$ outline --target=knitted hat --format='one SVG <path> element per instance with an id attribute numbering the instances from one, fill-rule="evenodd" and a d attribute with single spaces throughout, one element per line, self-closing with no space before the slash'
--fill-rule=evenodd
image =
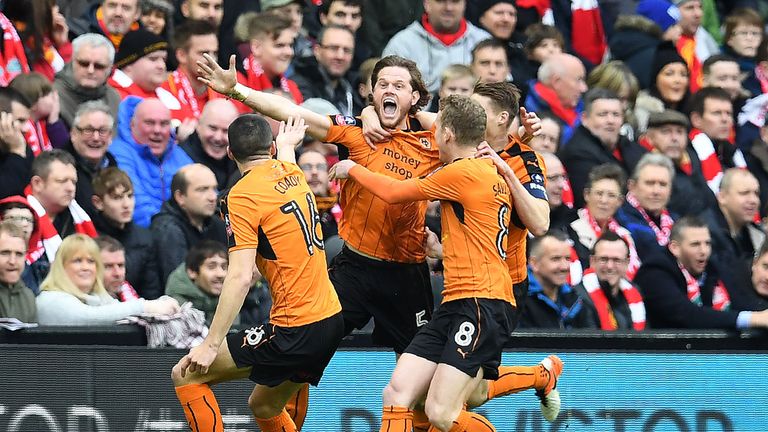
<path id="1" fill-rule="evenodd" d="M 135 62 L 144 56 L 157 51 L 167 50 L 168 44 L 162 37 L 142 28 L 126 33 L 115 56 L 114 65 L 117 69 L 122 68 Z"/>
<path id="2" fill-rule="evenodd" d="M 681 63 L 687 67 L 685 60 L 680 55 L 672 43 L 667 41 L 660 44 L 657 49 L 654 59 L 653 66 L 651 70 L 650 80 L 651 84 L 656 82 L 656 77 L 665 66 L 672 63 Z"/>
<path id="3" fill-rule="evenodd" d="M 476 1 L 467 3 L 467 15 L 468 20 L 477 25 L 479 24 L 479 20 L 487 10 L 493 7 L 497 4 L 502 3 L 510 4 L 516 7 L 516 0 L 478 0 Z"/>
<path id="4" fill-rule="evenodd" d="M 664 31 L 679 21 L 679 11 L 676 6 L 666 0 L 642 0 L 637 6 L 636 13 L 649 19 L 655 23 Z"/>
<path id="5" fill-rule="evenodd" d="M 167 18 L 174 12 L 174 8 L 172 4 L 166 0 L 141 0 L 140 4 L 142 12 L 145 13 L 155 10 L 161 10 Z"/>
<path id="6" fill-rule="evenodd" d="M 264 11 L 268 11 L 268 10 L 285 6 L 291 3 L 298 3 L 302 6 L 306 5 L 303 0 L 261 0 L 260 2 L 261 10 Z"/>
<path id="7" fill-rule="evenodd" d="M 666 125 L 678 125 L 687 128 L 689 124 L 688 118 L 683 114 L 674 110 L 665 110 L 662 112 L 655 112 L 651 113 L 649 119 L 647 128 L 651 128 L 660 127 Z"/>

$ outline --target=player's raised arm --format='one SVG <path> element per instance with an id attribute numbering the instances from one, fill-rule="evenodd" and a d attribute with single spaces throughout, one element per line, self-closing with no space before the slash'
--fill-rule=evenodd
<path id="1" fill-rule="evenodd" d="M 277 95 L 257 91 L 237 82 L 237 73 L 235 67 L 235 55 L 230 57 L 229 69 L 225 70 L 220 67 L 212 56 L 204 54 L 205 61 L 197 63 L 201 73 L 199 80 L 215 91 L 219 93 L 242 102 L 256 111 L 279 121 L 285 121 L 290 117 L 302 117 L 308 126 L 307 133 L 317 139 L 324 139 L 331 125 L 330 119 L 326 117 L 299 106 Z"/>
<path id="2" fill-rule="evenodd" d="M 339 179 L 354 178 L 359 184 L 384 201 L 390 204 L 395 204 L 414 201 L 426 200 L 427 196 L 420 191 L 415 180 L 407 180 L 399 181 L 381 174 L 374 173 L 350 160 L 345 160 L 337 162 L 331 169 L 330 174 L 332 179 Z"/>
<path id="3" fill-rule="evenodd" d="M 303 118 L 288 117 L 287 121 L 281 121 L 278 135 L 275 139 L 275 143 L 277 152 L 277 159 L 285 162 L 296 163 L 296 154 L 295 149 L 298 144 L 302 142 L 308 127 Z"/>

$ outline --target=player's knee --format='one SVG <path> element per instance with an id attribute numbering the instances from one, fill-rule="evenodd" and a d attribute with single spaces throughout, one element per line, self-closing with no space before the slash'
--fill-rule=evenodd
<path id="1" fill-rule="evenodd" d="M 430 403 L 429 400 L 425 406 L 425 413 L 426 413 L 430 423 L 440 430 L 448 431 L 452 428 L 454 420 L 458 417 L 458 412 L 453 408 L 442 404 Z"/>
<path id="2" fill-rule="evenodd" d="M 478 407 L 484 404 L 487 400 L 488 388 L 487 381 L 482 380 L 472 392 L 469 396 L 467 401 L 467 405 L 472 408 Z"/>
<path id="3" fill-rule="evenodd" d="M 249 395 L 248 404 L 252 412 L 256 418 L 266 419 L 274 417 L 280 413 L 284 407 L 273 400 L 265 400 L 265 398 L 258 398 L 253 395 Z"/>
<path id="4" fill-rule="evenodd" d="M 401 388 L 395 383 L 390 382 L 383 390 L 382 398 L 384 405 L 405 406 L 409 406 L 413 403 L 408 396 L 404 391 L 405 390 Z"/>

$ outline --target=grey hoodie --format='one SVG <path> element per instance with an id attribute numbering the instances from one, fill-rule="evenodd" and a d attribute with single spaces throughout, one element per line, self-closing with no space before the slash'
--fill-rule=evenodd
<path id="1" fill-rule="evenodd" d="M 85 88 L 78 85 L 74 79 L 73 72 L 72 63 L 70 62 L 55 76 L 54 87 L 57 91 L 59 96 L 61 110 L 60 115 L 68 127 L 71 128 L 78 106 L 83 103 L 92 100 L 101 100 L 107 104 L 110 108 L 111 113 L 116 122 L 117 117 L 118 107 L 121 100 L 119 93 L 113 88 L 105 83 L 101 86 L 96 88 Z"/>

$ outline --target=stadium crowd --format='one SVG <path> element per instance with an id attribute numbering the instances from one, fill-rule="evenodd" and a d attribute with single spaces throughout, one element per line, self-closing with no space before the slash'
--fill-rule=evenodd
<path id="1" fill-rule="evenodd" d="M 541 129 L 528 143 L 544 164 L 541 175 L 549 208 L 549 228 L 518 240 L 527 249 L 528 271 L 519 327 L 564 329 L 743 328 L 768 327 L 768 129 L 768 39 L 764 33 L 768 3 L 756 0 L 386 0 L 267 0 L 244 2 L 217 0 L 18 0 L 1 2 L 0 109 L 0 317 L 49 325 L 108 324 L 137 313 L 172 314 L 188 301 L 212 319 L 228 268 L 226 224 L 219 216 L 219 195 L 241 179 L 235 162 L 228 157 L 228 125 L 251 108 L 218 93 L 197 79 L 206 53 L 224 67 L 234 54 L 239 83 L 298 104 L 339 124 L 354 124 L 369 103 L 374 67 L 379 58 L 396 55 L 416 62 L 432 99 L 420 105 L 424 112 L 437 112 L 439 101 L 453 94 L 471 95 L 477 83 L 512 82 L 521 92 L 520 106 L 539 115 Z M 307 136 L 297 150 L 297 162 L 316 198 L 328 263 L 342 249 L 340 189 L 327 175 L 334 163 L 349 157 L 350 149 Z M 257 272 L 237 323 L 258 324 L 269 320 L 270 288 Z M 437 305 L 442 287 L 441 260 L 428 258 Z M 362 130 L 371 144 L 387 137 L 382 125 L 365 123 Z M 427 226 L 440 237 L 440 213 L 433 202 L 427 213 Z M 396 172 L 410 161 L 392 158 L 391 170 Z M 525 226 L 525 215 L 513 214 L 512 223 Z M 276 136 L 280 122 L 267 118 Z M 517 131 L 516 121 L 502 133 Z"/>

